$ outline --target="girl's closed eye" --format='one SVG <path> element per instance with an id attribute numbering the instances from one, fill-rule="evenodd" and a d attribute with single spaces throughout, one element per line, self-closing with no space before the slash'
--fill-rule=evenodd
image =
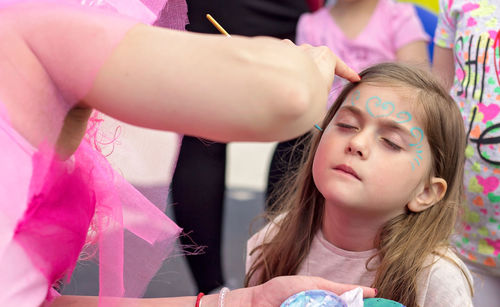
<path id="1" fill-rule="evenodd" d="M 359 129 L 360 125 L 358 120 L 351 115 L 349 114 L 341 114 L 341 116 L 335 120 L 334 121 L 334 125 L 339 128 L 344 131 L 348 131 L 352 130 L 355 131 Z"/>
<path id="2" fill-rule="evenodd" d="M 390 139 L 385 137 L 381 137 L 381 139 L 384 143 L 384 145 L 388 147 L 390 149 L 396 151 L 400 151 L 404 148 L 403 147 L 399 145 L 395 142 Z"/>
<path id="3" fill-rule="evenodd" d="M 337 124 L 336 122 L 336 126 L 343 129 L 349 130 L 353 130 L 358 129 L 358 127 L 352 124 L 350 124 L 342 122 L 338 122 Z"/>
<path id="4" fill-rule="evenodd" d="M 383 132 L 381 130 L 380 139 L 384 145 L 385 146 L 391 150 L 398 151 L 400 151 L 404 149 L 405 145 L 404 137 L 403 139 L 400 134 L 394 131 L 391 130 Z"/>

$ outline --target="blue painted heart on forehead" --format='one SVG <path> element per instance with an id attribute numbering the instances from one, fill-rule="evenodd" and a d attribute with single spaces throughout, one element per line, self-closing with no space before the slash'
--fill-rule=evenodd
<path id="1" fill-rule="evenodd" d="M 386 102 L 382 102 L 382 101 L 379 97 L 375 96 L 374 96 L 367 99 L 366 104 L 366 109 L 368 113 L 372 116 L 376 118 L 389 116 L 395 111 L 395 107 L 394 103 L 388 101 Z"/>
<path id="2" fill-rule="evenodd" d="M 365 108 L 368 114 L 374 118 L 389 117 L 396 111 L 396 107 L 394 103 L 389 101 L 383 101 L 379 96 L 372 96 L 365 101 Z M 422 149 L 424 137 L 424 131 L 419 127 L 413 126 L 410 130 L 410 135 L 416 139 L 416 143 L 410 143 L 409 146 L 416 148 L 416 157 L 410 162 L 411 164 L 412 170 L 415 170 L 416 166 L 420 166 L 423 159 L 423 151 Z M 394 123 L 401 124 L 411 122 L 413 119 L 412 115 L 407 111 L 400 111 L 396 113 Z M 354 106 L 361 99 L 361 92 L 357 89 L 352 92 L 350 100 L 351 105 Z"/>

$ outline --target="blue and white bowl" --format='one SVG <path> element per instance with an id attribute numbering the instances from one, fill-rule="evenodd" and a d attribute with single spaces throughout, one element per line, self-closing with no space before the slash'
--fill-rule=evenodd
<path id="1" fill-rule="evenodd" d="M 322 290 L 307 290 L 293 295 L 283 302 L 280 307 L 348 307 L 347 303 L 341 298 L 335 294 L 331 292 Z"/>

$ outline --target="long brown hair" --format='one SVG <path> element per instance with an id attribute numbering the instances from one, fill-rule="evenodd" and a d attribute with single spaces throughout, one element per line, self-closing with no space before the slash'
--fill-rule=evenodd
<path id="1" fill-rule="evenodd" d="M 432 155 L 431 175 L 442 178 L 447 181 L 448 188 L 443 198 L 431 207 L 419 213 L 409 211 L 394 218 L 386 223 L 379 232 L 375 244 L 378 251 L 376 255 L 380 262 L 376 269 L 376 275 L 372 286 L 378 289 L 378 296 L 395 300 L 409 307 L 416 307 L 417 277 L 433 254 L 441 255 L 439 251 L 449 247 L 449 238 L 455 227 L 463 192 L 462 186 L 465 144 L 465 130 L 460 112 L 454 101 L 433 77 L 424 71 L 401 64 L 391 63 L 383 63 L 368 68 L 360 74 L 362 78 L 360 82 L 346 84 L 325 118 L 321 126 L 324 130 L 350 92 L 360 84 L 367 83 L 379 86 L 396 87 L 407 90 L 417 113 L 422 120 L 424 132 L 428 139 Z M 273 207 L 277 209 L 266 218 L 277 223 L 277 230 L 271 235 L 267 235 L 262 244 L 250 252 L 257 253 L 256 259 L 244 279 L 247 286 L 250 280 L 259 284 L 277 276 L 297 274 L 300 265 L 309 253 L 311 244 L 316 233 L 321 227 L 324 208 L 324 199 L 314 184 L 312 173 L 313 159 L 322 134 L 318 132 L 306 141 L 308 145 L 301 164 L 297 171 L 286 179 Z"/>

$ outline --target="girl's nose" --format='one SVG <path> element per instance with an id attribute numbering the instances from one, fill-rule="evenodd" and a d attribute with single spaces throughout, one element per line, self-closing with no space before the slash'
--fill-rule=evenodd
<path id="1" fill-rule="evenodd" d="M 352 138 L 351 139 L 347 145 L 346 149 L 346 153 L 356 155 L 363 159 L 367 159 L 369 155 L 369 142 L 366 135 L 360 134 L 358 134 Z"/>

